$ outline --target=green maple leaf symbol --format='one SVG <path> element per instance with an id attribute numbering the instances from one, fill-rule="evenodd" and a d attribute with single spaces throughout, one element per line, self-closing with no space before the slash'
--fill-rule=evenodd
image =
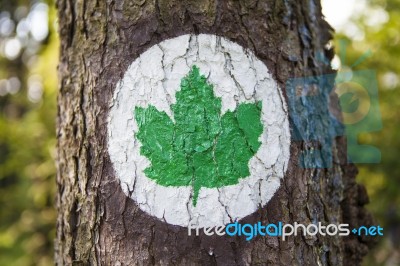
<path id="1" fill-rule="evenodd" d="M 193 186 L 193 203 L 195 207 L 201 187 L 212 188 L 217 188 L 238 183 L 240 179 L 250 175 L 248 164 L 250 160 L 258 150 L 261 144 L 258 140 L 263 130 L 261 119 L 261 102 L 240 104 L 235 111 L 228 111 L 221 117 L 221 98 L 215 97 L 212 85 L 208 83 L 205 77 L 199 73 L 199 69 L 194 65 L 189 74 L 181 80 L 181 90 L 176 93 L 176 103 L 171 106 L 175 122 L 164 112 L 158 111 L 152 104 L 146 108 L 136 107 L 134 113 L 139 129 L 136 136 L 142 145 L 139 153 L 149 159 L 152 165 L 143 171 L 147 177 L 164 186 Z"/>

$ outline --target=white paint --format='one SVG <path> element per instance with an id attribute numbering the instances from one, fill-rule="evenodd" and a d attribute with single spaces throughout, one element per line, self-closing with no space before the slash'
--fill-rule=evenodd
<path id="1" fill-rule="evenodd" d="M 126 72 L 123 79 L 117 84 L 112 101 L 108 124 L 108 150 L 117 176 L 126 195 L 131 197 L 143 211 L 168 223 L 187 227 L 189 223 L 202 227 L 210 227 L 227 224 L 233 220 L 237 220 L 249 215 L 268 202 L 279 187 L 287 168 L 289 157 L 290 136 L 287 107 L 280 89 L 265 65 L 250 51 L 224 38 L 205 34 L 200 35 L 185 35 L 164 41 L 150 48 L 132 63 Z M 170 105 L 175 102 L 175 94 L 180 88 L 180 82 L 194 64 L 200 68 L 200 72 L 208 77 L 208 82 L 213 83 L 216 96 L 222 98 L 222 114 L 229 110 L 235 110 L 239 103 L 262 101 L 262 119 L 264 130 L 260 138 L 262 144 L 256 154 L 249 162 L 251 176 L 241 179 L 238 184 L 216 189 L 201 188 L 196 208 L 190 199 L 192 192 L 192 187 L 166 187 L 159 185 L 144 175 L 143 171 L 150 165 L 150 161 L 140 154 L 141 143 L 134 138 L 138 129 L 133 112 L 136 106 L 146 107 L 153 104 L 159 111 L 165 111 L 173 120 Z"/>

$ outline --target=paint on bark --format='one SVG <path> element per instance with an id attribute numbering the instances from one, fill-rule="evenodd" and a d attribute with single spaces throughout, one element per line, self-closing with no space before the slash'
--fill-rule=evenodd
<path id="1" fill-rule="evenodd" d="M 140 154 L 150 159 L 151 166 L 144 170 L 144 174 L 160 185 L 173 187 L 184 186 L 192 186 L 192 204 L 196 206 L 201 187 L 214 188 L 237 184 L 240 178 L 244 178 L 250 175 L 248 163 L 257 151 L 261 144 L 258 140 L 263 130 L 263 126 L 261 122 L 261 102 L 249 103 L 241 103 L 234 112 L 229 111 L 221 116 L 220 112 L 222 100 L 214 95 L 213 86 L 207 83 L 206 77 L 200 74 L 199 69 L 194 65 L 188 75 L 181 80 L 181 90 L 176 93 L 176 104 L 170 105 L 173 113 L 173 121 L 165 112 L 161 112 L 151 105 L 147 108 L 135 107 L 134 116 L 139 129 L 136 135 L 141 143 Z"/>
<path id="2" fill-rule="evenodd" d="M 280 89 L 265 65 L 250 51 L 244 49 L 239 45 L 217 36 L 201 34 L 202 35 L 185 35 L 164 41 L 150 48 L 142 54 L 132 63 L 115 89 L 108 127 L 109 138 L 108 142 L 110 157 L 125 194 L 133 199 L 142 210 L 170 224 L 186 226 L 190 223 L 202 227 L 210 227 L 223 225 L 247 216 L 266 204 L 277 190 L 285 173 L 289 159 L 290 134 L 286 104 Z M 187 79 L 182 80 L 194 65 L 199 66 L 210 84 L 208 95 L 210 104 L 203 106 L 206 99 L 196 95 L 194 106 L 186 107 L 180 103 L 191 96 L 186 88 Z M 215 135 L 215 139 L 209 140 L 209 148 L 194 148 L 201 152 L 195 154 L 196 158 L 190 158 L 189 151 L 184 150 L 189 143 L 200 141 L 203 146 L 207 144 L 205 139 L 193 140 L 199 136 L 192 127 L 198 127 L 203 133 Z M 260 115 L 257 121 L 244 121 L 242 117 L 249 118 L 251 111 L 247 113 L 248 106 L 256 106 L 259 101 Z M 207 128 L 199 128 L 204 125 L 193 125 L 199 112 L 202 120 L 207 109 L 207 118 L 214 126 Z M 156 124 L 146 132 L 143 126 L 146 122 L 154 124 L 144 110 L 157 114 Z M 257 127 L 261 127 L 255 139 L 243 138 L 243 140 L 231 138 L 231 134 L 251 135 Z M 148 159 L 152 156 L 164 157 L 157 174 L 154 170 L 155 162 Z M 235 110 L 239 111 L 236 123 L 240 122 L 242 127 L 233 128 Z M 147 141 L 156 142 L 151 152 L 148 148 Z M 165 155 L 175 146 L 178 153 Z M 243 160 L 244 165 L 243 169 L 229 170 L 240 166 Z M 216 171 L 229 171 L 225 177 Z M 166 139 L 162 132 L 169 132 L 170 137 Z M 169 176 L 168 183 L 159 182 Z M 161 146 L 160 142 L 167 142 L 168 147 Z M 181 125 L 174 130 L 174 123 Z M 228 144 L 237 146 L 229 149 Z M 201 178 L 206 178 L 201 185 Z M 188 158 L 194 162 L 187 162 Z M 181 132 L 179 128 L 186 130 Z M 150 156 L 144 156 L 143 152 Z"/>

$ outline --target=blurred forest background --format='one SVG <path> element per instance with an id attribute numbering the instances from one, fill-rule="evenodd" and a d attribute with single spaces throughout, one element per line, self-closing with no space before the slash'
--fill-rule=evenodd
<path id="1" fill-rule="evenodd" d="M 58 46 L 56 10 L 53 1 L 0 0 L 0 265 L 53 265 L 53 240 L 55 236 L 55 226 L 56 214 L 53 206 L 56 188 L 55 181 L 55 122 L 57 109 L 56 100 L 58 86 L 57 81 L 57 65 L 59 50 Z M 381 163 L 358 165 L 360 172 L 357 180 L 366 186 L 370 196 L 369 208 L 375 216 L 377 223 L 384 227 L 384 236 L 365 260 L 364 265 L 400 265 L 400 107 L 400 65 L 397 61 L 400 56 L 400 0 L 324 0 L 324 14 L 337 30 L 335 44 L 337 55 L 331 64 L 340 71 L 371 69 L 376 70 L 379 84 L 379 96 L 383 127 L 381 131 L 361 134 L 359 142 L 380 148 L 382 155 Z M 368 50 L 372 51 L 372 55 L 353 68 L 350 67 Z"/>

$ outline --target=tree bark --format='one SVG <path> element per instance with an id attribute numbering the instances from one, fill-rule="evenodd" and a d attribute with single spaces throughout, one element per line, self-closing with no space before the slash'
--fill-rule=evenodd
<path id="1" fill-rule="evenodd" d="M 61 57 L 59 66 L 60 90 L 58 101 L 58 172 L 57 179 L 58 191 L 57 202 L 58 214 L 55 259 L 58 265 L 359 265 L 368 248 L 368 239 L 355 236 L 317 236 L 313 237 L 293 236 L 286 241 L 271 237 L 258 237 L 249 242 L 240 237 L 188 236 L 187 228 L 167 224 L 143 212 L 122 190 L 107 152 L 107 119 L 115 87 L 131 63 L 150 47 L 164 40 L 186 34 L 213 34 L 224 37 L 249 49 L 267 66 L 287 97 L 286 83 L 290 78 L 297 77 L 317 76 L 331 72 L 329 62 L 322 62 L 317 59 L 321 54 L 330 60 L 334 52 L 327 45 L 332 39 L 332 30 L 323 19 L 319 1 L 309 0 L 300 1 L 244 0 L 237 1 L 189 0 L 119 1 L 57 0 L 61 45 Z M 302 141 L 293 141 L 290 148 L 291 157 L 286 174 L 279 189 L 265 207 L 245 218 L 245 222 L 276 222 L 309 224 L 316 221 L 324 223 L 349 223 L 350 227 L 372 224 L 371 217 L 363 207 L 368 201 L 365 189 L 354 181 L 357 171 L 354 165 L 346 164 L 346 139 L 339 136 L 333 140 L 333 167 L 321 169 L 305 169 L 298 164 L 299 153 L 308 146 Z M 322 102 L 320 106 L 326 106 L 328 102 Z"/>

